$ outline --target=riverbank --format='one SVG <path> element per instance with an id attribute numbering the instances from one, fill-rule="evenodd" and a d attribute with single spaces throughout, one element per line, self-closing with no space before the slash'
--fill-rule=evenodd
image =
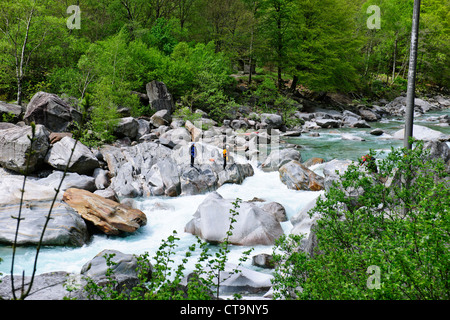
<path id="1" fill-rule="evenodd" d="M 113 173 L 109 179 L 104 174 L 102 179 L 77 172 L 77 188 L 81 186 L 80 177 L 95 183 L 86 184 L 93 191 L 112 189 L 114 199 L 122 203 L 127 203 L 146 214 L 148 223 L 132 233 L 126 233 L 116 236 L 94 233 L 86 243 L 79 247 L 59 246 L 47 246 L 42 249 L 38 265 L 38 273 L 62 271 L 78 274 L 83 265 L 104 249 L 113 249 L 129 254 L 141 254 L 147 250 L 152 256 L 164 239 L 175 229 L 180 236 L 179 252 L 183 253 L 195 239 L 193 234 L 183 232 L 186 225 L 209 194 L 216 190 L 224 199 L 233 200 L 237 197 L 247 201 L 257 198 L 281 204 L 286 211 L 287 221 L 278 222 L 286 234 L 294 228 L 291 219 L 324 191 L 291 190 L 282 182 L 276 165 L 271 169 L 262 171 L 261 166 L 274 148 L 292 149 L 298 152 L 301 158 L 289 159 L 304 163 L 314 156 L 322 158 L 323 162 L 309 168 L 326 179 L 323 167 L 334 160 L 355 160 L 375 146 L 376 150 L 386 150 L 393 146 L 402 145 L 401 141 L 393 138 L 402 122 L 395 118 L 387 117 L 370 123 L 371 129 L 347 126 L 334 128 L 302 128 L 302 131 L 288 129 L 284 134 L 281 128 L 270 128 L 270 134 L 265 133 L 261 127 L 251 133 L 225 126 L 212 127 L 207 130 L 186 124 L 176 127 L 170 126 L 153 128 L 149 134 L 155 138 L 150 141 L 138 141 L 124 138 L 115 145 L 98 150 L 90 150 L 98 162 L 98 168 Z M 209 179 L 202 179 L 203 175 L 190 176 L 191 168 L 183 164 L 189 163 L 188 148 L 193 137 L 198 137 L 199 146 L 206 146 L 195 164 Z M 228 165 L 247 165 L 247 173 L 237 170 L 227 178 L 221 166 L 222 161 L 220 153 L 224 136 L 230 146 L 230 156 L 234 159 Z M 34 247 L 19 247 L 15 270 L 31 270 Z M 448 109 L 426 114 L 421 124 L 432 126 L 448 119 Z M 10 246 L 0 246 L 0 256 L 5 261 L 0 264 L 0 272 L 7 274 L 10 268 Z M 308 121 L 317 123 L 313 119 L 341 120 L 335 110 L 330 117 L 314 113 Z M 233 246 L 229 261 L 236 261 L 247 247 Z M 256 245 L 253 254 L 270 254 L 273 247 L 266 245 Z M 271 270 L 253 266 L 250 261 L 243 266 L 269 276 Z M 21 176 L 9 170 L 2 170 L 2 176 L 20 180 Z M 255 141 L 266 147 L 264 154 L 258 153 L 256 157 L 252 152 L 260 150 L 252 146 Z M 342 133 L 363 137 L 365 141 L 342 139 Z M 36 182 L 43 179 L 44 171 L 35 172 L 31 181 Z M 161 166 L 157 159 L 173 164 L 171 172 L 166 172 L 167 166 Z M 375 136 L 369 132 L 378 127 L 387 135 Z M 174 177 L 175 187 L 163 181 L 166 176 Z M 267 126 L 276 124 L 277 117 L 265 117 L 272 120 L 264 122 Z M 447 135 L 448 126 L 434 126 Z M 203 188 L 191 188 L 192 181 L 198 181 Z M 64 191 L 74 186 L 73 182 L 64 186 Z M 166 137 L 183 139 L 165 141 Z M 8 189 L 2 189 L 4 195 L 9 196 Z M 48 145 L 52 149 L 58 141 Z M 184 186 L 182 180 L 176 181 L 185 175 Z M 53 174 L 59 170 L 46 171 Z M 182 134 L 174 135 L 174 130 Z M 132 189 L 126 186 L 131 183 Z M 145 185 L 153 187 L 145 189 Z"/>

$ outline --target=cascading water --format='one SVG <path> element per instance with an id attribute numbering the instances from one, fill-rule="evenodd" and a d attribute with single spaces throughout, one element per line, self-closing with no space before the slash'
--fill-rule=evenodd
<path id="1" fill-rule="evenodd" d="M 153 256 L 159 248 L 161 241 L 171 235 L 173 230 L 177 231 L 180 240 L 177 248 L 179 256 L 176 260 L 175 265 L 181 260 L 189 246 L 196 241 L 194 236 L 184 232 L 184 227 L 191 219 L 197 208 L 207 195 L 197 195 L 173 198 L 161 197 L 137 199 L 138 208 L 145 212 L 149 222 L 134 234 L 121 237 L 109 237 L 105 235 L 95 235 L 90 243 L 80 248 L 56 247 L 45 247 L 41 249 L 37 267 L 37 274 L 53 271 L 63 271 L 79 273 L 83 265 L 104 249 L 114 249 L 124 253 L 139 254 L 146 252 Z M 377 150 L 390 150 L 391 146 L 397 147 L 402 145 L 402 141 L 373 136 L 368 133 L 374 128 L 381 128 L 389 132 L 398 131 L 402 123 L 401 119 L 374 123 L 371 129 L 362 129 L 348 128 L 319 130 L 320 137 L 311 137 L 305 134 L 297 138 L 290 138 L 286 141 L 303 146 L 300 150 L 303 160 L 313 157 L 320 157 L 328 161 L 334 159 L 348 159 L 355 160 L 372 149 Z M 233 201 L 238 197 L 245 201 L 257 197 L 265 200 L 278 202 L 285 207 L 288 218 L 294 215 L 305 205 L 323 192 L 302 191 L 290 190 L 280 181 L 278 172 L 264 172 L 254 166 L 255 175 L 248 178 L 240 185 L 234 184 L 226 184 L 216 191 L 224 197 Z M 33 267 L 35 251 L 35 247 L 18 247 L 14 271 L 21 274 L 24 269 L 26 275 L 30 275 Z M 0 273 L 9 274 L 11 266 L 11 246 L 0 246 L 0 257 L 4 260 L 0 265 Z M 450 127 L 434 127 L 432 123 L 427 122 L 426 117 L 437 115 L 448 114 L 448 109 L 442 112 L 430 113 L 421 119 L 416 120 L 422 125 L 428 125 L 434 129 L 450 134 Z M 249 249 L 236 246 L 232 246 L 230 257 L 231 262 L 237 262 L 243 251 Z M 340 134 L 345 132 L 359 136 L 367 140 L 362 142 L 342 140 Z M 257 246 L 252 254 L 263 253 L 272 253 L 272 247 L 266 246 Z M 282 223 L 283 230 L 288 234 L 292 228 L 292 224 L 288 221 Z M 316 173 L 321 174 L 320 165 L 312 168 Z M 249 260 L 244 266 L 252 267 Z"/>

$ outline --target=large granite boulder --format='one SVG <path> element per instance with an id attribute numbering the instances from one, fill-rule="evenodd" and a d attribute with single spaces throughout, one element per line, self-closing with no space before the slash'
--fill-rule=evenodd
<path id="1" fill-rule="evenodd" d="M 183 127 L 179 127 L 179 128 L 172 129 L 162 134 L 159 138 L 160 143 L 164 143 L 168 144 L 172 143 L 173 146 L 179 146 L 183 145 L 188 144 L 191 142 L 191 137 L 190 133 L 187 129 Z"/>
<path id="2" fill-rule="evenodd" d="M 150 107 L 156 111 L 163 110 L 167 110 L 171 114 L 174 109 L 174 103 L 171 95 L 167 89 L 166 85 L 162 82 L 158 81 L 152 81 L 146 85 L 147 97 L 148 95 Z"/>
<path id="3" fill-rule="evenodd" d="M 138 267 L 138 260 L 136 256 L 132 254 L 126 254 L 116 250 L 105 249 L 99 253 L 91 260 L 82 266 L 81 275 L 88 278 L 99 286 L 104 286 L 107 284 L 111 284 L 107 276 L 108 268 L 114 272 L 111 276 L 116 283 L 112 287 L 120 293 L 124 291 L 130 291 L 140 283 L 139 275 L 137 271 Z M 150 265 L 150 270 L 146 276 L 149 281 L 150 279 L 152 271 Z M 113 265 L 108 266 L 106 257 L 109 257 Z"/>
<path id="4" fill-rule="evenodd" d="M 299 190 L 318 191 L 324 189 L 324 184 L 323 177 L 315 173 L 299 162 L 295 160 L 290 161 L 279 168 L 280 177 L 281 181 L 286 184 L 289 189 Z"/>
<path id="5" fill-rule="evenodd" d="M 225 263 L 224 269 L 221 273 L 219 292 L 219 295 L 248 294 L 257 294 L 267 292 L 272 285 L 273 276 L 270 274 L 249 269 L 242 266 L 239 266 L 233 263 Z M 218 278 L 216 277 L 212 280 L 217 284 Z M 186 279 L 183 279 L 182 284 L 187 285 Z M 206 271 L 211 270 L 207 266 Z"/>
<path id="6" fill-rule="evenodd" d="M 50 272 L 36 275 L 29 295 L 24 300 L 41 301 L 50 301 L 63 300 L 67 297 L 79 300 L 88 300 L 83 288 L 87 283 L 81 276 L 62 271 Z M 11 275 L 6 275 L 0 285 L 0 296 L 4 299 L 13 299 L 11 284 Z M 21 297 L 22 283 L 28 288 L 31 281 L 31 276 L 14 275 L 15 287 L 15 297 Z M 76 289 L 71 292 L 67 291 L 67 286 L 69 286 Z"/>
<path id="7" fill-rule="evenodd" d="M 434 141 L 432 140 L 441 141 L 449 141 L 450 139 L 450 135 L 445 134 L 439 131 L 431 129 L 427 127 L 418 125 L 413 125 L 413 137 L 419 140 L 428 141 Z M 393 134 L 394 139 L 404 140 L 404 129 L 401 129 Z"/>
<path id="8" fill-rule="evenodd" d="M 261 245 L 273 245 L 278 238 L 283 234 L 283 230 L 279 221 L 270 213 L 262 209 L 258 206 L 250 202 L 243 202 L 237 210 L 240 213 L 234 217 L 236 221 L 233 225 L 232 235 L 229 238 L 229 242 L 236 245 L 250 246 Z M 196 211 L 192 220 L 186 224 L 185 231 L 196 235 L 209 242 L 215 243 L 223 241 L 226 237 L 229 229 L 231 216 L 230 209 L 233 209 L 232 200 L 224 199 L 221 195 L 216 192 L 211 192 L 199 206 Z"/>
<path id="9" fill-rule="evenodd" d="M 72 156 L 70 164 L 68 167 L 68 171 L 72 172 L 76 172 L 80 174 L 84 174 L 91 175 L 95 169 L 99 167 L 99 162 L 90 149 L 78 141 Z M 69 158 L 76 141 L 73 138 L 66 136 L 52 146 L 44 161 L 54 168 L 60 170 L 64 170 L 68 164 Z"/>
<path id="10" fill-rule="evenodd" d="M 184 166 L 180 175 L 181 189 L 182 195 L 191 195 L 200 194 L 213 191 L 218 188 L 218 181 L 217 174 L 212 170 L 210 166 L 204 165 L 194 167 Z"/>
<path id="11" fill-rule="evenodd" d="M 138 121 L 132 117 L 124 117 L 126 118 L 121 118 L 118 123 L 114 130 L 114 134 L 118 137 L 120 138 L 127 137 L 131 139 L 131 140 L 135 140 L 137 138 L 139 131 L 139 126 L 140 126 Z"/>
<path id="12" fill-rule="evenodd" d="M 377 121 L 379 117 L 378 117 L 376 113 L 368 109 L 363 108 L 359 110 L 359 113 L 364 120 L 371 122 Z"/>
<path id="13" fill-rule="evenodd" d="M 45 221 L 56 193 L 55 190 L 57 181 L 50 179 L 27 178 L 25 186 L 25 191 L 22 195 L 24 176 L 8 173 L 3 168 L 0 174 L 0 243 L 13 244 L 17 221 L 14 217 L 18 217 L 21 197 L 23 201 L 21 216 L 24 220 L 21 221 L 18 236 L 18 245 L 36 245 L 39 241 Z M 89 237 L 85 223 L 81 217 L 71 208 L 61 201 L 62 195 L 61 192 L 57 197 L 51 215 L 51 219 L 44 235 L 43 241 L 43 245 L 82 246 L 87 242 Z"/>
<path id="14" fill-rule="evenodd" d="M 29 124 L 32 122 L 43 125 L 51 131 L 60 132 L 67 131 L 70 124 L 74 121 L 81 121 L 81 113 L 70 106 L 59 97 L 54 94 L 43 92 L 37 92 L 32 98 L 28 104 L 24 117 L 25 124 Z"/>
<path id="15" fill-rule="evenodd" d="M 139 284 L 140 280 L 136 270 L 138 266 L 137 257 L 131 254 L 127 254 L 114 250 L 110 250 L 106 249 L 97 254 L 94 258 L 83 265 L 80 274 L 64 272 L 63 271 L 53 272 L 36 275 L 33 284 L 30 294 L 25 300 L 62 300 L 66 299 L 87 300 L 99 300 L 102 298 L 95 296 L 89 296 L 84 288 L 88 283 L 88 278 L 99 286 L 105 286 L 108 282 L 108 278 L 107 273 L 108 269 L 113 269 L 113 274 L 109 276 L 113 278 L 115 282 L 113 288 L 121 293 L 125 290 L 126 294 L 134 287 Z M 11 278 L 8 274 L 0 284 L 0 297 L 7 299 L 12 299 L 11 284 Z M 22 281 L 28 289 L 31 278 L 30 276 L 23 278 L 19 275 L 15 275 L 16 291 L 16 295 L 18 298 L 21 294 L 20 290 Z M 107 266 L 105 255 L 111 256 L 112 266 Z M 150 279 L 152 270 L 151 266 L 146 278 Z M 70 287 L 70 291 L 66 290 Z"/>
<path id="16" fill-rule="evenodd" d="M 0 177 L 0 205 L 13 204 L 19 203 L 22 196 L 22 191 L 24 179 L 24 176 L 15 174 L 10 174 L 2 170 Z M 23 198 L 24 201 L 47 201 L 53 199 L 55 195 L 55 191 L 54 186 L 43 183 L 44 184 L 39 183 L 39 179 L 27 177 Z"/>
<path id="17" fill-rule="evenodd" d="M 73 172 L 67 172 L 65 177 L 61 186 L 61 190 L 62 192 L 70 188 L 74 188 L 86 190 L 93 192 L 97 189 L 96 186 L 95 178 L 91 176 L 85 175 L 81 175 L 77 173 Z M 61 180 L 64 174 L 62 171 L 55 171 L 45 178 L 33 180 L 35 184 L 46 186 L 55 189 L 59 186 Z"/>
<path id="18" fill-rule="evenodd" d="M 126 232 L 134 232 L 147 223 L 147 217 L 141 210 L 134 209 L 116 202 L 102 197 L 85 190 L 70 188 L 64 192 L 63 199 L 66 203 L 77 211 L 83 218 L 91 223 L 104 233 L 110 235 L 117 235 Z"/>
<path id="19" fill-rule="evenodd" d="M 93 259 L 88 262 L 84 264 L 81 270 L 81 274 L 92 278 L 97 277 L 102 277 L 106 278 L 105 274 L 110 267 L 115 273 L 120 274 L 128 274 L 133 276 L 137 278 L 137 272 L 136 270 L 138 266 L 137 257 L 132 254 L 125 254 L 117 250 L 113 250 L 105 249 L 96 255 Z M 111 260 L 115 264 L 111 266 L 107 266 L 107 260 L 105 256 L 112 256 Z"/>
<path id="20" fill-rule="evenodd" d="M 335 181 L 339 180 L 339 176 L 345 173 L 345 172 L 348 168 L 348 166 L 352 164 L 352 160 L 340 160 L 334 159 L 324 164 L 323 168 L 324 180 L 324 186 L 327 191 L 332 187 L 334 181 Z"/>
<path id="21" fill-rule="evenodd" d="M 301 162 L 302 160 L 300 152 L 298 150 L 291 148 L 284 149 L 280 149 L 272 150 L 269 155 L 261 165 L 261 169 L 264 171 L 276 171 L 282 166 L 291 160 L 295 160 Z"/>
<path id="22" fill-rule="evenodd" d="M 316 124 L 320 126 L 322 128 L 339 128 L 341 123 L 341 121 L 340 120 L 321 118 L 316 118 L 315 120 Z"/>
<path id="23" fill-rule="evenodd" d="M 273 129 L 278 129 L 282 126 L 283 122 L 282 118 L 280 115 L 274 114 L 264 113 L 260 115 L 261 123 L 266 124 L 268 130 Z"/>
<path id="24" fill-rule="evenodd" d="M 163 109 L 156 112 L 152 115 L 150 119 L 150 123 L 155 127 L 159 127 L 165 125 L 165 126 L 169 126 L 171 124 L 172 120 L 171 113 L 170 115 L 170 111 L 171 110 Z"/>
<path id="25" fill-rule="evenodd" d="M 49 131 L 42 125 L 36 125 L 35 136 L 36 140 L 31 147 L 31 142 L 28 137 L 32 137 L 32 126 L 16 126 L 4 130 L 0 130 L 0 165 L 5 168 L 18 172 L 24 172 L 27 166 L 27 155 L 31 150 L 35 151 L 31 156 L 29 164 L 29 172 L 35 171 L 43 162 L 49 148 Z"/>
<path id="26" fill-rule="evenodd" d="M 42 245 L 59 246 L 76 246 L 80 247 L 87 243 L 89 239 L 87 227 L 84 221 L 77 212 L 67 205 L 61 202 L 57 201 L 52 208 L 51 217 L 49 221 L 43 238 Z M 18 232 L 17 245 L 38 245 L 44 225 L 51 206 L 52 201 L 25 201 L 22 206 L 20 227 Z M 14 243 L 15 234 L 18 220 L 12 217 L 18 217 L 19 207 L 19 203 L 0 205 L 0 242 L 9 245 Z"/>
<path id="27" fill-rule="evenodd" d="M 405 96 L 401 96 L 396 98 L 395 99 L 384 106 L 384 110 L 391 115 L 396 116 L 403 116 L 406 112 L 407 97 Z M 430 103 L 419 98 L 415 98 L 414 101 L 414 112 L 421 113 L 419 114 L 424 113 L 432 109 L 432 107 Z"/>
<path id="28" fill-rule="evenodd" d="M 0 121 L 2 121 L 3 115 L 8 118 L 12 118 L 13 121 L 16 122 L 19 120 L 23 112 L 23 110 L 21 106 L 20 105 L 12 104 L 1 101 L 0 102 Z"/>

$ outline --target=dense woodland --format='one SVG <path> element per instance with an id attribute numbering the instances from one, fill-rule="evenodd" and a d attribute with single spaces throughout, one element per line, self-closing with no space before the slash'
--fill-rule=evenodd
<path id="1" fill-rule="evenodd" d="M 145 85 L 152 80 L 164 81 L 179 106 L 203 109 L 219 120 L 239 104 L 279 110 L 294 103 L 291 93 L 318 92 L 343 92 L 360 99 L 393 97 L 406 89 L 413 0 L 324 0 L 320 1 L 302 0 L 89 0 L 68 1 L 64 0 L 2 0 L 0 4 L 0 100 L 25 105 L 37 91 L 45 91 L 76 98 L 92 107 L 91 118 L 115 117 L 116 107 L 128 107 L 135 116 L 152 114 L 149 107 L 141 103 L 138 95 L 130 92 L 145 92 Z M 447 88 L 449 84 L 450 15 L 450 0 L 423 0 L 421 10 L 418 62 L 418 90 Z M 67 22 L 73 13 L 66 9 L 71 5 L 78 5 L 80 9 L 80 29 L 68 29 Z M 380 9 L 380 29 L 369 29 L 367 19 L 373 19 L 373 12 L 367 9 L 371 5 L 378 5 Z M 235 90 L 240 83 L 241 90 Z"/>

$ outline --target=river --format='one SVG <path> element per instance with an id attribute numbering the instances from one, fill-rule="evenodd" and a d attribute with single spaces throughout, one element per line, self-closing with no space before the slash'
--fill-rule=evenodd
<path id="1" fill-rule="evenodd" d="M 95 235 L 90 243 L 79 248 L 59 247 L 44 247 L 40 253 L 37 269 L 37 274 L 55 271 L 63 271 L 79 273 L 83 265 L 104 249 L 113 249 L 126 253 L 141 254 L 148 251 L 152 257 L 160 245 L 162 239 L 166 239 L 175 229 L 180 239 L 177 250 L 179 254 L 176 259 L 176 265 L 180 262 L 186 250 L 195 241 L 195 237 L 190 234 L 184 233 L 184 226 L 190 221 L 198 206 L 208 195 L 196 195 L 173 198 L 159 197 L 137 199 L 137 206 L 147 215 L 148 223 L 134 234 L 123 237 L 111 237 L 104 235 Z M 402 146 L 402 141 L 373 136 L 369 134 L 371 129 L 380 128 L 391 134 L 400 129 L 403 121 L 395 119 L 391 119 L 371 124 L 372 128 L 362 129 L 343 128 L 339 129 L 320 129 L 320 137 L 312 137 L 307 134 L 294 138 L 290 138 L 286 141 L 303 146 L 300 150 L 304 161 L 312 157 L 320 157 L 328 161 L 334 159 L 348 159 L 355 160 L 372 149 L 378 151 L 384 150 L 389 151 L 391 146 L 395 147 Z M 255 197 L 278 202 L 285 207 L 288 218 L 296 214 L 303 206 L 323 192 L 301 191 L 290 190 L 280 181 L 278 172 L 264 172 L 254 166 L 255 175 L 246 179 L 241 185 L 224 185 L 216 191 L 224 197 L 233 200 L 238 197 L 244 200 L 249 200 Z M 35 249 L 31 247 L 22 247 L 17 249 L 15 268 L 16 273 L 21 273 L 24 269 L 26 275 L 31 275 L 34 261 Z M 431 112 L 415 120 L 415 124 L 428 126 L 433 129 L 450 134 L 450 127 L 443 127 L 435 126 L 436 122 L 425 121 L 429 117 L 450 114 L 450 108 L 443 111 Z M 0 256 L 4 261 L 0 263 L 0 273 L 7 274 L 11 271 L 11 246 L 0 246 Z M 342 140 L 339 134 L 344 132 L 359 136 L 367 140 L 363 142 Z M 232 246 L 230 261 L 238 261 L 242 251 L 249 249 L 237 246 Z M 258 246 L 251 254 L 272 253 L 272 247 Z M 288 221 L 282 223 L 283 230 L 288 234 L 293 225 Z M 251 266 L 251 260 L 243 265 L 258 271 L 267 272 L 271 271 Z M 187 266 L 189 270 L 196 261 L 195 256 Z M 312 167 L 317 173 L 321 173 L 320 165 Z"/>

